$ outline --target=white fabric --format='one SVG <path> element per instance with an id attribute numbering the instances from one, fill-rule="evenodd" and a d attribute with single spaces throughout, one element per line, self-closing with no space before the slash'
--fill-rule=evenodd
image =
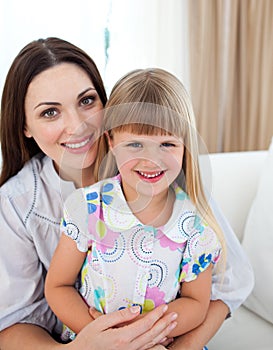
<path id="1" fill-rule="evenodd" d="M 207 345 L 208 350 L 273 350 L 273 330 L 272 325 L 243 306 L 235 312 L 233 316 L 225 321 L 223 326 Z"/>
<path id="2" fill-rule="evenodd" d="M 244 233 L 245 223 L 253 200 L 255 196 L 263 164 L 267 155 L 267 151 L 249 151 L 247 152 L 242 152 L 218 153 L 209 155 L 209 163 L 203 161 L 203 155 L 201 158 L 201 165 L 205 165 L 207 182 L 211 182 L 211 186 L 212 196 L 221 209 L 239 240 L 240 242 L 242 240 Z M 210 167 L 210 170 L 206 169 Z"/>
<path id="3" fill-rule="evenodd" d="M 256 196 L 254 200 L 247 220 L 243 242 L 243 246 L 245 249 L 253 266 L 255 277 L 255 284 L 254 289 L 245 304 L 248 308 L 273 324 L 273 299 L 272 295 L 273 287 L 273 273 L 272 269 L 273 263 L 273 138 L 268 154 L 262 170 L 260 181 L 258 187 Z"/>
<path id="4" fill-rule="evenodd" d="M 45 273 L 49 266 L 51 258 L 59 239 L 60 232 L 59 227 L 62 214 L 63 201 L 75 188 L 72 183 L 60 180 L 53 166 L 51 158 L 34 157 L 20 172 L 1 187 L 0 216 L 1 227 L 0 242 L 0 330 L 19 322 L 32 323 L 43 327 L 51 331 L 56 324 L 56 319 L 46 303 L 43 293 Z"/>
<path id="5" fill-rule="evenodd" d="M 238 152 L 211 154 L 210 157 L 212 180 L 212 195 L 227 217 L 233 229 L 239 238 L 243 238 L 244 228 L 248 213 L 255 196 L 265 160 L 267 159 L 268 151 L 254 151 L 250 152 Z M 221 328 L 208 344 L 208 350 L 273 350 L 273 325 L 249 310 L 246 307 L 242 306 L 234 312 L 233 317 L 226 320 Z M 245 276 L 245 271 L 238 270 L 236 275 L 243 280 L 248 279 L 249 275 Z M 236 254 L 236 250 L 232 244 L 232 254 Z"/>
<path id="6" fill-rule="evenodd" d="M 62 216 L 63 201 L 74 189 L 74 184 L 62 181 L 57 175 L 49 158 L 36 157 L 29 161 L 20 172 L 1 187 L 0 216 L 1 227 L 0 242 L 0 330 L 19 322 L 33 323 L 52 330 L 56 321 L 45 300 L 43 295 L 44 277 L 59 238 L 59 223 Z M 211 203 L 217 218 L 225 233 L 228 243 L 228 247 L 232 248 L 229 255 L 230 261 L 230 267 L 225 276 L 225 288 L 219 287 L 214 280 L 212 295 L 214 299 L 220 298 L 225 301 L 232 311 L 236 309 L 247 297 L 252 287 L 252 275 L 247 261 L 234 234 L 215 204 Z M 239 273 L 245 276 L 244 281 L 240 278 Z M 230 291 L 236 290 L 236 295 Z"/>

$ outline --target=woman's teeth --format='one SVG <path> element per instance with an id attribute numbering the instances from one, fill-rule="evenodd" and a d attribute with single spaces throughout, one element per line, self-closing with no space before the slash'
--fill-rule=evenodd
<path id="1" fill-rule="evenodd" d="M 146 178 L 154 178 L 162 174 L 163 172 L 164 171 L 160 171 L 152 174 L 148 174 L 141 171 L 138 171 L 140 175 Z"/>
<path id="2" fill-rule="evenodd" d="M 75 149 L 80 148 L 86 145 L 90 140 L 90 138 L 86 139 L 86 140 L 79 143 L 65 143 L 64 146 L 68 148 Z"/>

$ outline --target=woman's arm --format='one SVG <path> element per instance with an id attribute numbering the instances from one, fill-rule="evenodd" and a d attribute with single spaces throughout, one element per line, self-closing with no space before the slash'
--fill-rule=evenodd
<path id="1" fill-rule="evenodd" d="M 229 312 L 229 310 L 226 304 L 220 300 L 211 301 L 209 307 L 206 317 L 204 321 L 200 326 L 185 334 L 176 338 L 169 348 L 173 350 L 201 350 L 217 332 L 223 323 L 227 316 Z"/>
<path id="2" fill-rule="evenodd" d="M 74 341 L 65 345 L 58 343 L 42 328 L 38 326 L 27 324 L 17 324 L 6 329 L 0 332 L 0 350 L 16 350 L 20 347 L 20 350 L 53 350 L 57 349 L 78 350 L 145 350 L 165 339 L 176 325 L 175 319 L 177 314 L 171 313 L 166 314 L 167 309 L 167 305 L 162 305 L 147 314 L 143 318 L 139 319 L 128 326 L 113 328 L 117 325 L 131 321 L 139 315 L 139 308 L 133 308 L 120 310 L 100 317 L 89 324 L 79 333 Z"/>
<path id="3" fill-rule="evenodd" d="M 89 313 L 89 308 L 80 295 L 74 286 L 78 275 L 80 271 L 87 253 L 80 252 L 77 247 L 75 242 L 69 237 L 63 234 L 62 235 L 51 262 L 47 275 L 45 285 L 45 296 L 51 308 L 57 317 L 67 326 L 76 333 L 78 333 L 89 323 L 93 320 Z"/>
<path id="4" fill-rule="evenodd" d="M 176 328 L 171 332 L 170 336 L 175 337 L 181 335 L 190 331 L 200 325 L 204 320 L 206 316 L 208 309 L 210 301 L 212 270 L 211 263 L 206 270 L 200 273 L 196 279 L 190 282 L 183 282 L 181 286 L 181 296 L 168 304 L 168 308 L 169 312 L 173 311 L 177 312 L 178 316 L 177 320 L 178 324 Z"/>

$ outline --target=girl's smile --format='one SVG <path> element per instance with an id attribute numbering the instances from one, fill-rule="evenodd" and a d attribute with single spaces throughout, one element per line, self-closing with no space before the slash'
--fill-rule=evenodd
<path id="1" fill-rule="evenodd" d="M 159 195 L 164 196 L 168 194 L 169 187 L 178 176 L 181 170 L 184 150 L 184 146 L 182 140 L 172 135 L 141 135 L 120 131 L 115 131 L 108 137 L 110 146 L 115 157 L 122 180 L 122 186 L 127 201 L 133 201 L 142 198 L 147 197 L 151 198 Z"/>
<path id="2" fill-rule="evenodd" d="M 164 171 L 155 171 L 151 172 L 143 171 L 138 171 L 138 170 L 136 171 L 141 179 L 141 180 L 146 181 L 152 183 L 154 183 L 160 180 L 164 175 Z"/>

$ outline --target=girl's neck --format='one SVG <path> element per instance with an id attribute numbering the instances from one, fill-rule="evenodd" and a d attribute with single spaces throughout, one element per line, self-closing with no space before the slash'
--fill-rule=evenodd
<path id="1" fill-rule="evenodd" d="M 172 215 L 173 207 L 175 200 L 175 193 L 171 187 L 164 192 L 152 197 L 139 196 L 137 200 L 133 201 L 127 201 L 128 204 L 134 215 L 145 225 L 156 227 L 160 227 L 166 224 Z M 126 199 L 126 195 L 124 192 L 125 197 Z"/>

